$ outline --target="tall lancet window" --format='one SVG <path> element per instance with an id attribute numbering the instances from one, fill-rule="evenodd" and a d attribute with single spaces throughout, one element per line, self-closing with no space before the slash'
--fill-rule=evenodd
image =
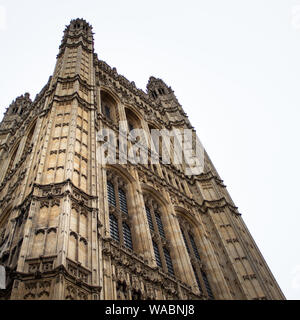
<path id="1" fill-rule="evenodd" d="M 204 269 L 204 265 L 202 260 L 201 260 L 199 247 L 197 246 L 197 242 L 192 229 L 191 225 L 184 219 L 180 219 L 180 227 L 182 235 L 183 240 L 188 254 L 190 258 L 190 262 L 192 266 L 196 282 L 200 292 L 207 296 L 210 299 L 214 299 L 213 292 L 206 273 Z"/>
<path id="2" fill-rule="evenodd" d="M 132 238 L 132 229 L 130 215 L 130 210 L 128 210 L 128 196 L 126 192 L 128 189 L 128 183 L 124 180 L 113 170 L 107 170 L 107 197 L 109 212 L 110 234 L 113 240 L 117 242 L 122 246 L 130 250 L 134 250 L 134 244 Z"/>
<path id="3" fill-rule="evenodd" d="M 165 233 L 165 229 L 162 218 L 162 212 L 160 207 L 158 203 L 147 194 L 144 195 L 146 216 L 147 218 L 148 224 L 153 241 L 152 242 L 153 246 L 154 254 L 156 261 L 157 266 L 167 273 L 173 276 L 175 275 L 171 256 L 170 249 L 167 244 L 166 234 Z"/>

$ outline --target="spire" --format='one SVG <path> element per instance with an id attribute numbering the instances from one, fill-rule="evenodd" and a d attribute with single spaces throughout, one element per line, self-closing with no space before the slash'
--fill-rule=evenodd
<path id="1" fill-rule="evenodd" d="M 162 79 L 151 76 L 148 81 L 147 88 L 147 92 L 150 98 L 152 98 L 154 101 L 161 102 L 166 106 L 170 106 L 174 107 L 175 106 L 179 106 L 181 107 L 171 87 L 166 84 Z"/>
<path id="2" fill-rule="evenodd" d="M 77 18 L 70 21 L 70 24 L 66 26 L 60 47 L 59 46 L 60 51 L 58 55 L 58 57 L 62 55 L 66 47 L 72 47 L 79 44 L 80 43 L 88 50 L 93 51 L 93 37 L 92 26 L 82 18 L 81 19 Z"/>

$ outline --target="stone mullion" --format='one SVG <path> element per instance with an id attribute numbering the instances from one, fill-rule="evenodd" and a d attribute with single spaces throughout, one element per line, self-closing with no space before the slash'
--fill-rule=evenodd
<path id="1" fill-rule="evenodd" d="M 119 243 L 122 245 L 124 245 L 123 231 L 123 222 L 122 213 L 120 207 L 119 192 L 119 185 L 118 178 L 116 177 L 114 177 L 114 185 L 116 204 L 116 210 L 115 212 L 118 223 L 119 235 Z"/>
<path id="2" fill-rule="evenodd" d="M 189 258 L 187 254 L 187 250 L 185 248 L 185 244 L 181 232 L 179 222 L 174 213 L 175 210 L 169 198 L 169 203 L 165 217 L 167 231 L 170 237 L 170 246 L 172 249 L 173 257 L 172 262 L 173 260 L 173 265 L 177 266 L 177 274 L 175 273 L 176 276 L 181 278 L 181 280 L 189 285 L 193 285 L 193 273 L 189 262 Z M 168 200 L 169 196 L 167 193 L 166 197 Z"/>
<path id="3" fill-rule="evenodd" d="M 168 269 L 166 264 L 165 257 L 163 249 L 164 246 L 163 246 L 161 238 L 156 220 L 155 214 L 155 210 L 153 206 L 153 201 L 151 201 L 150 210 L 152 221 L 154 227 L 155 233 L 157 236 L 155 240 L 159 250 L 160 258 L 162 264 L 162 268 L 165 273 L 168 273 Z"/>
<path id="4" fill-rule="evenodd" d="M 184 229 L 184 231 L 189 248 L 190 252 L 191 263 L 194 267 L 199 279 L 203 293 L 207 295 L 207 291 L 201 271 L 202 269 L 203 258 L 201 254 L 203 250 L 199 250 L 198 246 L 197 245 L 197 241 L 194 239 L 196 247 L 199 253 L 200 259 L 201 260 L 198 260 L 195 254 L 194 249 L 191 242 L 190 237 L 189 235 L 190 231 L 188 233 L 187 229 Z"/>
<path id="5" fill-rule="evenodd" d="M 152 200 L 150 200 L 148 204 L 148 208 L 150 209 L 150 213 L 153 226 L 154 230 L 154 231 L 150 230 L 150 226 L 148 226 L 149 228 L 151 239 L 151 246 L 153 254 L 153 266 L 157 266 L 156 258 L 153 246 L 153 235 L 155 235 L 155 226 L 156 221 L 154 221 L 153 214 Z M 155 241 L 158 247 L 159 249 L 159 244 Z"/>
<path id="6" fill-rule="evenodd" d="M 190 252 L 189 254 L 190 262 L 192 266 L 195 270 L 197 274 L 201 285 L 202 291 L 205 295 L 206 291 L 206 289 L 201 272 L 201 268 L 200 265 L 202 261 L 202 257 L 200 255 L 200 261 L 196 258 L 193 246 L 192 246 L 190 238 L 189 233 L 186 227 L 183 230 Z M 198 285 L 195 277 L 194 287 L 198 289 Z M 199 253 L 199 251 L 198 246 L 196 244 L 196 247 Z M 195 263 L 198 262 L 200 263 Z"/>
<path id="7" fill-rule="evenodd" d="M 194 253 L 190 241 L 188 233 L 186 229 L 187 228 L 183 228 L 184 235 L 185 235 L 188 247 L 190 251 L 190 253 L 188 253 L 190 266 L 191 266 L 191 273 L 193 276 L 193 282 L 192 287 L 195 291 L 195 289 L 201 293 L 199 288 L 198 287 L 198 283 L 197 283 L 193 268 L 194 267 L 200 281 L 202 290 L 203 292 L 204 286 L 203 281 L 200 280 L 202 280 L 202 276 L 197 269 L 193 262 Z M 194 261 L 198 261 L 195 259 L 194 257 Z"/>
<path id="8" fill-rule="evenodd" d="M 153 250 L 151 250 L 152 246 L 151 235 L 147 220 L 144 202 L 142 191 L 140 185 L 138 181 L 138 174 L 139 173 L 135 172 L 135 176 L 136 180 L 131 184 L 133 189 L 130 189 L 130 201 L 133 206 L 133 210 L 136 214 L 132 214 L 132 225 L 135 230 L 136 241 L 135 245 L 136 251 L 144 256 L 145 260 L 147 260 L 150 265 L 154 267 L 155 258 L 152 254 Z"/>

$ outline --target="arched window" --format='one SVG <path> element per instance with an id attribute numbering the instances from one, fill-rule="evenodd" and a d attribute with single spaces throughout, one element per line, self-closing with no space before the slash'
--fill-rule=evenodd
<path id="1" fill-rule="evenodd" d="M 133 250 L 133 245 L 131 229 L 131 225 L 128 208 L 128 204 L 126 192 L 123 190 L 127 190 L 127 185 L 125 181 L 113 171 L 109 170 L 107 173 L 107 185 L 108 201 L 110 213 L 109 215 L 110 227 L 110 233 L 112 238 L 128 249 Z"/>
<path id="2" fill-rule="evenodd" d="M 155 100 L 158 96 L 155 90 L 151 92 L 152 97 L 153 97 Z"/>
<path id="3" fill-rule="evenodd" d="M 106 119 L 107 120 L 111 121 L 115 121 L 117 117 L 117 104 L 113 97 L 105 91 L 101 91 L 100 93 L 101 101 L 101 110 Z"/>
<path id="4" fill-rule="evenodd" d="M 128 125 L 128 128 L 129 132 L 133 130 L 133 129 L 137 129 L 141 128 L 141 123 L 139 118 L 138 118 L 134 112 L 127 108 L 125 108 L 125 112 Z"/>
<path id="5" fill-rule="evenodd" d="M 203 269 L 203 263 L 201 260 L 199 251 L 192 230 L 191 226 L 188 222 L 183 219 L 180 219 L 180 227 L 182 235 L 190 260 L 194 273 L 195 278 L 200 292 L 206 294 L 210 299 L 214 299 L 214 297 L 209 281 L 205 272 Z M 204 289 L 202 289 L 205 288 L 205 292 Z"/>
<path id="6" fill-rule="evenodd" d="M 165 95 L 165 92 L 163 88 L 159 88 L 158 90 L 159 94 L 163 95 L 164 93 Z"/>
<path id="7" fill-rule="evenodd" d="M 153 239 L 156 239 L 152 241 L 156 263 L 158 267 L 163 269 L 163 271 L 171 275 L 175 275 L 172 261 L 169 249 L 166 244 L 166 236 L 160 210 L 161 209 L 157 202 L 148 195 L 144 196 L 145 203 L 145 207 L 146 215 L 150 231 Z"/>

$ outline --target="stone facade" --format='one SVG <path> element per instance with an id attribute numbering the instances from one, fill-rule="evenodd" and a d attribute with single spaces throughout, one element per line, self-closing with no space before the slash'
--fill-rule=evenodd
<path id="1" fill-rule="evenodd" d="M 148 163 L 104 165 L 99 162 L 97 132 L 105 127 L 119 133 L 118 121 L 126 121 L 130 127 L 143 129 L 150 134 L 151 129 L 193 128 L 172 90 L 162 80 L 150 77 L 145 93 L 94 54 L 92 27 L 82 19 L 75 19 L 65 29 L 54 72 L 46 85 L 32 102 L 28 93 L 17 98 L 7 109 L 0 126 L 0 262 L 7 270 L 7 289 L 0 291 L 1 299 L 79 299 L 83 300 L 144 299 L 285 299 L 280 289 L 206 152 L 204 174 L 188 176 L 184 172 L 184 165 L 166 164 L 160 159 L 157 164 Z M 148 141 L 146 136 L 142 142 Z"/>

